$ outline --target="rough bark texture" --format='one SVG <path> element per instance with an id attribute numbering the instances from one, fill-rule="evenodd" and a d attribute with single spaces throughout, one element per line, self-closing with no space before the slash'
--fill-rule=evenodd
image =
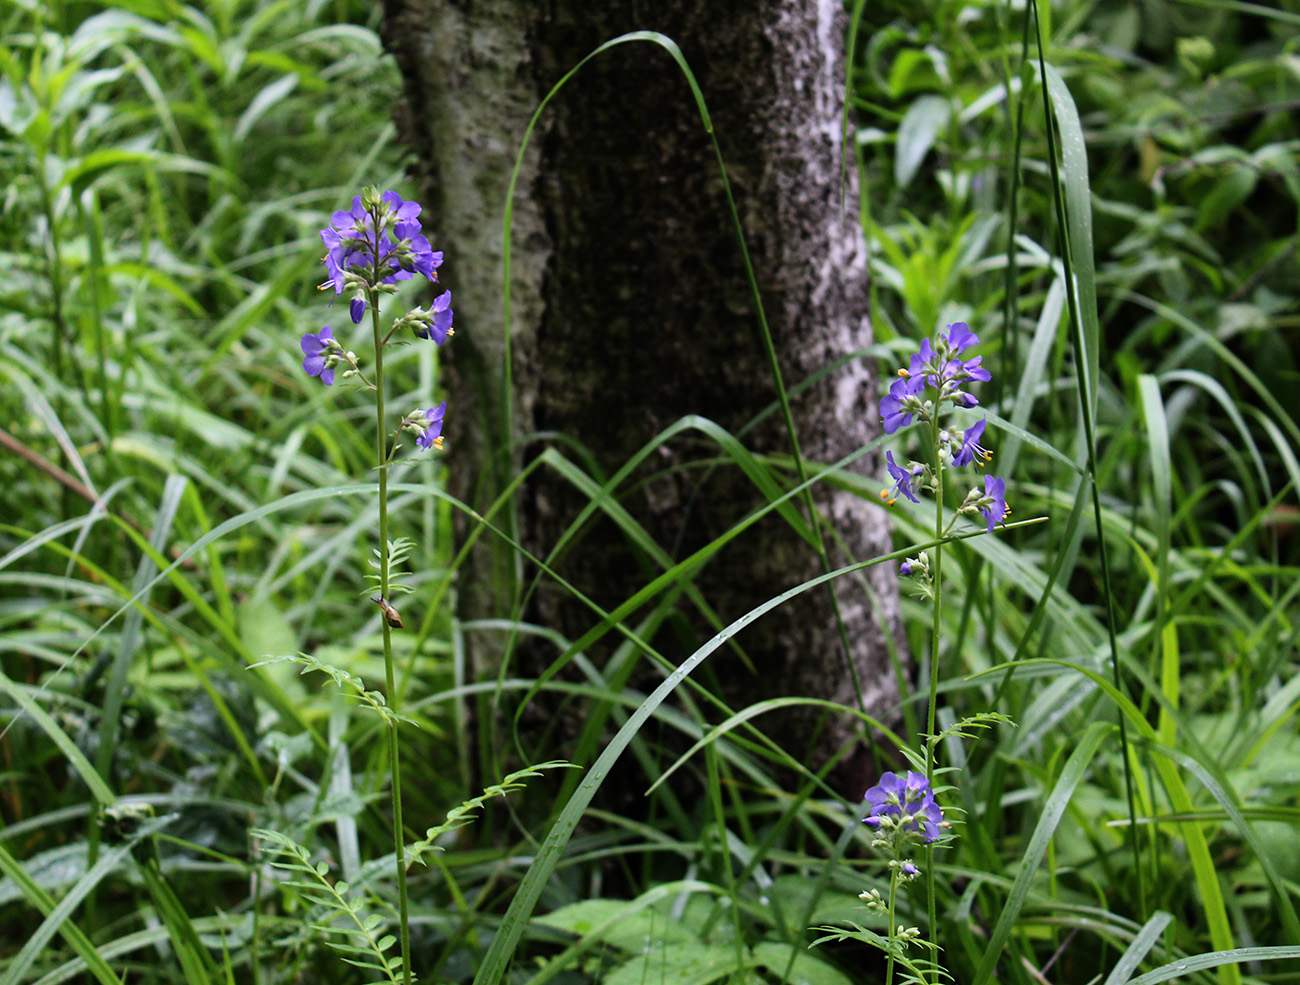
<path id="1" fill-rule="evenodd" d="M 461 493 L 482 506 L 492 485 L 486 446 L 495 430 L 491 388 L 502 367 L 501 219 L 508 174 L 529 116 L 553 83 L 600 43 L 631 30 L 657 30 L 676 40 L 697 76 L 722 146 L 787 389 L 869 344 L 865 252 L 858 226 L 853 168 L 846 200 L 841 198 L 842 5 L 836 0 L 628 0 L 591 4 L 579 0 L 458 2 L 388 0 L 386 36 L 408 85 L 403 130 L 416 153 L 438 247 L 447 251 L 444 279 L 456 294 L 457 334 L 451 348 L 450 463 Z M 688 413 L 706 416 L 734 434 L 775 402 L 776 392 L 712 149 L 683 76 L 663 49 L 637 42 L 615 48 L 586 65 L 548 107 L 516 195 L 513 250 L 514 437 L 524 458 L 541 450 L 527 435 L 562 432 L 583 445 L 608 475 L 659 431 Z M 778 695 L 812 696 L 857 705 L 827 589 L 810 593 L 768 615 L 739 639 L 757 674 L 726 653 L 711 659 L 713 673 L 733 708 Z M 621 491 L 623 504 L 677 560 L 728 529 L 762 500 L 736 468 L 682 467 L 718 451 L 701 437 L 678 438 Z M 696 579 L 708 601 L 725 622 L 823 570 L 810 546 L 773 514 L 723 550 Z M 808 387 L 791 400 L 801 448 L 812 462 L 834 461 L 874 438 L 877 418 L 867 364 L 856 358 Z M 894 574 L 881 566 L 868 579 L 835 583 L 867 710 L 888 718 L 896 698 L 883 629 L 898 622 Z M 599 520 L 556 563 L 561 574 L 609 609 L 647 582 L 647 569 L 609 521 Z M 888 546 L 886 519 L 878 505 L 822 487 L 816 498 L 830 521 L 833 565 L 882 553 Z M 543 473 L 521 493 L 521 538 L 535 553 L 546 555 L 586 501 L 561 479 Z M 819 712 L 793 712 L 761 724 L 790 750 L 815 764 L 854 731 L 848 718 L 836 719 L 810 750 Z M 558 586 L 547 582 L 536 597 L 532 618 L 575 639 L 595 621 Z M 478 568 L 461 580 L 464 616 L 506 614 Z M 788 455 L 789 437 L 775 412 L 744 436 L 748 447 L 762 454 Z M 679 622 L 653 642 L 676 662 L 694 648 Z M 692 612 L 688 621 L 703 641 L 713 632 Z M 874 456 L 854 467 L 875 474 Z"/>

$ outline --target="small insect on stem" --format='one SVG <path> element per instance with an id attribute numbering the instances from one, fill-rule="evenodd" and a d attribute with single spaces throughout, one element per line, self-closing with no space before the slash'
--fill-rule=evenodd
<path id="1" fill-rule="evenodd" d="M 401 617 L 397 610 L 385 599 L 381 597 L 372 597 L 372 601 L 376 603 L 380 608 L 385 618 L 388 625 L 393 628 L 403 628 L 403 623 Z"/>

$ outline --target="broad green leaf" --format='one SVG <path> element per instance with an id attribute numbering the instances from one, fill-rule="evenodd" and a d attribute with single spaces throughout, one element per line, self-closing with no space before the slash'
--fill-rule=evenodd
<path id="1" fill-rule="evenodd" d="M 949 100 L 941 96 L 931 94 L 921 96 L 908 109 L 899 127 L 896 142 L 894 171 L 895 181 L 899 188 L 904 188 L 909 184 L 940 133 L 949 123 L 952 111 Z"/>
<path id="2" fill-rule="evenodd" d="M 775 942 L 761 942 L 752 948 L 753 963 L 765 968 L 774 975 L 778 976 L 783 985 L 854 985 L 853 979 L 826 962 L 816 957 L 804 948 L 795 948 L 788 944 Z"/>

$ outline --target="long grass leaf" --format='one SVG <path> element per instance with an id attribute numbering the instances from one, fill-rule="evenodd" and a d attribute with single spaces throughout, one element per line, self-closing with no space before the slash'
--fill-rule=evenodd
<path id="1" fill-rule="evenodd" d="M 1233 967 L 1239 980 L 1240 973 L 1236 966 L 1241 963 L 1259 961 L 1270 961 L 1300 958 L 1300 946 L 1277 946 L 1228 949 L 1187 957 L 1161 967 L 1129 981 L 1126 985 L 1153 985 L 1188 976 L 1200 971 L 1218 967 Z"/>
<path id="2" fill-rule="evenodd" d="M 1203 833 L 1197 824 L 1181 823 L 1176 826 L 1183 839 L 1190 858 L 1212 944 L 1221 950 L 1229 949 L 1234 941 L 1216 868 Z M 1018 673 L 1035 665 L 1055 665 L 1068 668 L 1087 677 L 1103 690 L 1130 724 L 1142 738 L 1154 743 L 1158 743 L 1158 736 L 1136 705 L 1100 674 L 1069 661 L 1046 658 L 1039 658 L 1015 664 Z M 1156 756 L 1155 767 L 1170 802 L 1176 812 L 1191 812 L 1194 805 L 1185 785 L 1169 759 Z M 1241 985 L 1240 972 L 1233 964 L 1225 964 L 1219 975 L 1225 985 Z M 983 673 L 991 673 L 1004 668 L 993 668 Z"/>
<path id="3" fill-rule="evenodd" d="M 753 609 L 732 623 L 689 657 L 648 697 L 611 740 L 553 824 L 512 901 L 474 979 L 475 985 L 499 985 L 543 890 L 586 808 L 622 753 L 651 714 L 693 670 L 732 636 L 788 600 L 835 579 L 887 560 L 882 557 L 848 566 L 811 579 Z"/>
<path id="4" fill-rule="evenodd" d="M 148 828 L 136 836 L 107 852 L 92 866 L 48 913 L 45 920 L 13 958 L 8 962 L 0 979 L 0 985 L 19 985 L 32 965 L 56 934 L 61 932 L 75 910 L 92 890 L 108 875 L 118 867 L 140 840 L 156 831 L 167 822 L 166 818 L 149 822 Z"/>
<path id="5" fill-rule="evenodd" d="M 1157 911 L 1146 923 L 1132 941 L 1112 970 L 1103 985 L 1124 985 L 1162 935 L 1173 919 L 1172 915 L 1163 911 Z"/>
<path id="6" fill-rule="evenodd" d="M 1112 727 L 1108 722 L 1094 722 L 1079 738 L 1040 814 L 1039 820 L 1020 861 L 1015 879 L 970 985 L 983 985 L 991 980 L 999 960 L 1005 957 L 1006 948 L 1049 844 L 1076 788 L 1090 768 L 1097 749 Z"/>
<path id="7" fill-rule="evenodd" d="M 1044 52 L 1044 17 L 1051 14 L 1050 2 L 1029 6 L 1033 13 L 1038 67 L 1044 89 L 1045 125 L 1052 198 L 1058 226 L 1075 363 L 1080 382 L 1079 400 L 1081 433 L 1087 462 L 1113 678 L 1117 691 L 1121 684 L 1116 608 L 1107 545 L 1102 529 L 1096 425 L 1100 335 L 1096 305 L 1096 290 L 1091 228 L 1091 195 L 1088 180 L 1087 155 L 1077 109 L 1066 85 L 1054 68 L 1047 64 Z M 1127 722 L 1122 716 L 1118 726 L 1130 822 L 1136 818 L 1133 771 L 1129 761 Z M 1140 912 L 1146 910 L 1146 889 L 1135 828 L 1129 830 L 1130 844 Z"/>
<path id="8" fill-rule="evenodd" d="M 122 985 L 121 980 L 116 976 L 99 951 L 83 931 L 69 918 L 58 922 L 57 930 L 79 956 L 85 967 L 102 985 Z M 24 897 L 37 909 L 48 917 L 57 908 L 54 899 L 32 879 L 20 861 L 15 858 L 0 843 L 0 871 L 18 886 Z"/>
<path id="9" fill-rule="evenodd" d="M 503 419 L 506 424 L 498 446 L 507 458 L 512 454 L 514 436 L 511 431 L 512 370 L 510 310 L 510 247 L 515 186 L 522 167 L 529 140 L 545 108 L 567 82 L 590 61 L 605 52 L 625 43 L 646 42 L 659 46 L 673 59 L 688 85 L 703 127 L 711 141 L 728 210 L 758 323 L 764 349 L 801 488 L 800 496 L 807 511 L 815 549 L 825 573 L 830 571 L 830 562 L 811 489 L 788 394 L 781 370 L 761 291 L 749 252 L 743 224 L 734 197 L 720 145 L 713 127 L 702 90 L 680 47 L 668 36 L 652 31 L 634 31 L 609 40 L 595 48 L 563 76 L 544 96 L 525 129 L 512 171 L 503 219 L 504 367 L 505 374 Z M 856 665 L 849 655 L 851 651 L 837 595 L 832 591 L 829 596 L 841 644 L 842 655 L 860 705 L 865 700 Z"/>
<path id="10" fill-rule="evenodd" d="M 27 693 L 28 689 L 12 680 L 0 670 L 0 690 L 6 693 L 51 739 L 68 760 L 69 764 L 86 785 L 100 806 L 112 806 L 116 797 L 78 746 L 44 709 Z"/>

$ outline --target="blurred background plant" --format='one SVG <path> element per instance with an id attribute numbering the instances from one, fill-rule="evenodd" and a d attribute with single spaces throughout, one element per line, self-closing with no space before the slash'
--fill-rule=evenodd
<path id="1" fill-rule="evenodd" d="M 966 811 L 954 847 L 936 855 L 945 966 L 961 981 L 1050 979 L 1120 985 L 1147 967 L 1218 949 L 1295 945 L 1300 884 L 1296 645 L 1297 328 L 1300 77 L 1297 4 L 1092 0 L 1038 4 L 1047 56 L 1078 106 L 1077 123 L 1058 111 L 1067 166 L 1062 191 L 1091 204 L 1091 250 L 1062 263 L 1041 94 L 1022 3 L 887 0 L 862 6 L 850 84 L 878 340 L 903 352 L 950 321 L 967 320 L 985 343 L 991 442 L 1021 518 L 1047 513 L 1053 522 L 954 546 L 943 618 L 942 720 L 994 710 L 1016 721 L 973 744 L 946 739 L 940 758 L 960 768 L 946 805 Z M 373 447 L 364 396 L 305 378 L 295 340 L 323 322 L 317 232 L 363 183 L 406 189 L 389 119 L 399 80 L 382 53 L 369 3 L 127 0 L 112 5 L 11 0 L 0 11 L 0 168 L 6 188 L 0 223 L 0 485 L 5 513 L 0 524 L 0 982 L 352 979 L 310 925 L 312 896 L 273 886 L 247 835 L 254 826 L 286 832 L 379 914 L 391 899 L 380 728 L 340 691 L 282 665 L 246 670 L 266 654 L 303 650 L 372 684 L 383 671 L 379 615 L 347 560 L 366 553 L 376 512 L 348 477 L 365 474 Z M 657 708 L 657 719 L 703 743 L 689 760 L 708 795 L 684 806 L 663 783 L 639 819 L 592 811 L 555 858 L 511 982 L 779 980 L 834 985 L 876 980 L 883 965 L 850 936 L 809 953 L 813 925 L 875 927 L 856 896 L 889 883 L 851 791 L 779 789 L 756 742 L 695 712 Z M 399 686 L 412 717 L 406 810 L 420 831 L 472 796 L 461 713 L 473 693 L 527 692 L 532 680 L 466 681 L 449 603 L 457 560 L 436 463 L 393 469 L 424 615 L 404 611 L 417 655 Z M 568 791 L 561 777 L 460 831 L 412 875 L 412 951 L 422 980 L 470 981 Z M 1128 851 L 1123 758 L 1113 733 L 1106 595 L 1090 513 L 1066 287 L 1096 296 L 1097 469 L 1135 777 L 1139 862 Z M 432 407 L 433 347 L 405 347 L 389 364 L 397 400 Z M 645 698 L 590 671 L 586 684 L 551 684 L 601 698 L 620 727 Z M 1296 965 L 1251 951 L 1244 970 L 1256 980 L 1292 981 Z M 639 770 L 662 778 L 671 767 L 647 732 L 632 744 Z M 911 651 L 928 653 L 929 608 L 908 603 Z M 925 541 L 925 518 L 898 509 L 899 547 Z M 1191 961 L 1184 976 L 1233 983 L 1241 971 Z M 905 899 L 901 920 L 923 925 L 923 908 Z M 976 675 L 1014 659 L 1016 674 Z"/>

